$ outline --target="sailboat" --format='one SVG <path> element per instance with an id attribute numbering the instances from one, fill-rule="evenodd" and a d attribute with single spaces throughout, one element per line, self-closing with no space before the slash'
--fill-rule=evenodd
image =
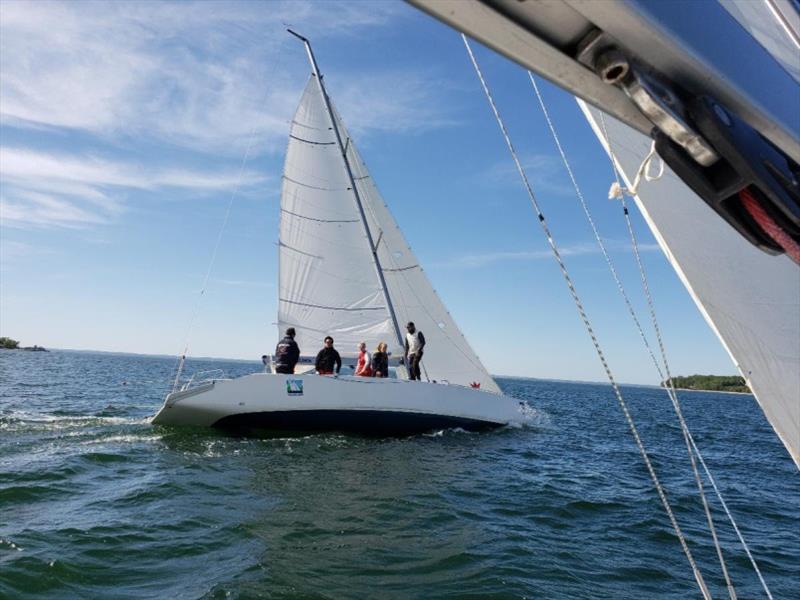
<path id="1" fill-rule="evenodd" d="M 282 330 L 293 327 L 300 350 L 319 349 L 325 336 L 332 336 L 340 349 L 355 349 L 362 340 L 371 349 L 381 342 L 388 343 L 392 378 L 359 377 L 352 372 L 356 354 L 344 352 L 342 374 L 334 376 L 313 374 L 313 355 L 302 355 L 294 374 L 257 373 L 233 379 L 216 378 L 189 382 L 168 394 L 153 424 L 305 431 L 341 431 L 380 435 L 419 433 L 457 427 L 472 431 L 523 423 L 529 414 L 524 403 L 504 395 L 471 347 L 440 299 L 390 213 L 328 94 L 308 40 L 296 34 L 304 43 L 313 70 L 291 124 L 283 177 L 280 209 L 278 326 Z M 423 381 L 409 381 L 406 367 L 399 362 L 405 347 L 399 324 L 412 321 L 427 339 L 422 366 Z"/>

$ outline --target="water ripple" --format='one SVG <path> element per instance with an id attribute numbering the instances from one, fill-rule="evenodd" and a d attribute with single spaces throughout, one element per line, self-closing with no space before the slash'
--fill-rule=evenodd
<path id="1" fill-rule="evenodd" d="M 160 406 L 174 362 L 169 359 L 52 351 L 45 358 L 28 353 L 0 353 L 4 376 L 0 381 L 0 597 L 73 598 L 249 598 L 272 597 L 321 598 L 364 597 L 401 598 L 681 598 L 697 596 L 691 573 L 608 386 L 511 379 L 500 380 L 504 390 L 530 405 L 527 426 L 477 434 L 450 429 L 425 436 L 376 440 L 338 435 L 239 437 L 210 430 L 151 426 L 148 419 Z M 750 396 L 682 395 L 686 417 L 776 597 L 791 597 L 800 578 L 800 477 Z M 674 417 L 663 390 L 637 387 L 623 389 L 638 420 L 642 436 L 715 598 L 726 594 Z M 740 598 L 760 597 L 760 586 L 730 527 L 719 519 L 718 531 Z M 188 369 L 225 368 L 232 376 L 257 371 L 259 364 L 194 362 Z"/>

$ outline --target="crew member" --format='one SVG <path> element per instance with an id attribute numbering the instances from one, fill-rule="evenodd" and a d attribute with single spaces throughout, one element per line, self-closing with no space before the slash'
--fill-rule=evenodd
<path id="1" fill-rule="evenodd" d="M 420 380 L 420 361 L 423 355 L 423 349 L 425 345 L 425 338 L 421 331 L 416 330 L 415 325 L 412 321 L 407 324 L 407 332 L 405 342 L 405 362 L 408 368 L 409 376 L 409 380 Z"/>
<path id="2" fill-rule="evenodd" d="M 371 356 L 367 351 L 367 344 L 363 341 L 359 343 L 357 364 L 355 372 L 355 376 L 370 377 L 372 376 Z"/>
<path id="3" fill-rule="evenodd" d="M 341 358 L 338 352 L 333 346 L 334 340 L 330 335 L 324 338 L 324 347 L 317 355 L 315 363 L 315 368 L 318 374 L 322 375 L 339 374 L 341 366 Z"/>
<path id="4" fill-rule="evenodd" d="M 384 341 L 378 344 L 378 345 L 372 357 L 373 375 L 375 377 L 384 378 L 388 376 L 388 362 L 387 345 Z"/>
<path id="5" fill-rule="evenodd" d="M 285 337 L 276 345 L 275 358 L 275 372 L 281 374 L 292 374 L 300 356 L 299 346 L 294 340 L 296 333 L 294 327 L 286 328 Z"/>

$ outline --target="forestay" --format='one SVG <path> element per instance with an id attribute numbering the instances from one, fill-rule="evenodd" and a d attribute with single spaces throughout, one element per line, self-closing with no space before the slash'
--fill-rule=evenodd
<path id="1" fill-rule="evenodd" d="M 291 126 L 283 180 L 280 227 L 279 325 L 281 329 L 292 325 L 297 331 L 297 340 L 303 353 L 314 353 L 325 335 L 333 335 L 340 352 L 354 352 L 358 342 L 365 341 L 371 351 L 382 340 L 394 355 L 402 354 L 401 343 L 395 331 L 345 166 L 317 81 L 311 76 Z M 482 390 L 500 392 L 499 388 L 480 361 L 439 298 L 384 202 L 340 117 L 335 112 L 337 125 L 362 202 L 368 226 L 376 246 L 388 293 L 403 334 L 406 321 L 413 321 L 424 334 L 427 342 L 423 362 L 424 373 L 429 379 L 463 385 L 479 383 Z"/>
<path id="2" fill-rule="evenodd" d="M 720 218 L 670 170 L 666 169 L 663 179 L 653 182 L 642 182 L 635 200 L 659 244 L 709 324 L 717 334 L 756 397 L 767 418 L 800 468 L 800 268 L 786 256 L 770 256 L 750 244 Z M 599 112 L 578 101 L 602 144 L 608 151 L 609 141 L 628 188 L 632 185 L 633 175 L 648 152 L 651 140 L 616 120 L 606 117 L 608 141 L 599 125 Z"/>

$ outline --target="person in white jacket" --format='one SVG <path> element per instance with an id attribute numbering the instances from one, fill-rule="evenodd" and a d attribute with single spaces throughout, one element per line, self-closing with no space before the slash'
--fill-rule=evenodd
<path id="1" fill-rule="evenodd" d="M 423 332 L 416 330 L 414 322 L 409 322 L 406 327 L 407 331 L 405 342 L 405 362 L 408 368 L 409 376 L 409 380 L 420 380 L 420 364 L 423 354 L 423 349 L 425 345 L 425 340 Z"/>

